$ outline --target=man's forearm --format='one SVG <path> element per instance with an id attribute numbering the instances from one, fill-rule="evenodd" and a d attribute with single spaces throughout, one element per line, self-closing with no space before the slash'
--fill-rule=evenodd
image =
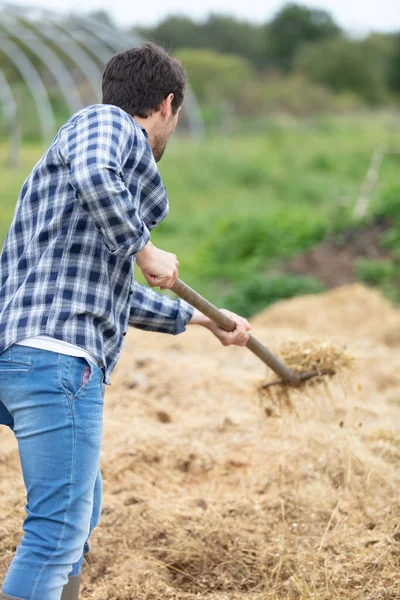
<path id="1" fill-rule="evenodd" d="M 129 324 L 136 328 L 166 333 L 177 334 L 183 332 L 192 315 L 193 308 L 181 299 L 175 300 L 161 294 L 146 286 L 133 281 L 133 292 L 130 302 L 130 309 Z"/>
<path id="2" fill-rule="evenodd" d="M 192 317 L 188 323 L 188 325 L 200 325 L 209 329 L 212 323 L 211 320 L 196 309 L 194 309 L 194 312 Z"/>

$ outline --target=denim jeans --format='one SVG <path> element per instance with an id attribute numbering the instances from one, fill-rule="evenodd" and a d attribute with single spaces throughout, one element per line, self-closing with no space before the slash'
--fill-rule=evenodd
<path id="1" fill-rule="evenodd" d="M 22 600 L 60 600 L 63 586 L 68 582 L 68 576 L 80 574 L 84 553 L 89 551 L 88 538 L 100 519 L 102 488 L 100 465 L 104 393 L 103 372 L 96 364 L 83 358 L 19 345 L 13 345 L 0 355 L 0 424 L 8 425 L 14 431 L 18 444 L 23 477 L 27 493 L 26 516 L 23 525 L 24 532 L 3 582 L 2 593 Z"/>

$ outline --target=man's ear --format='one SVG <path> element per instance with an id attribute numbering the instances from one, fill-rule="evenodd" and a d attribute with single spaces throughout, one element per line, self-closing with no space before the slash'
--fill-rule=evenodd
<path id="1" fill-rule="evenodd" d="M 172 103 L 174 98 L 174 94 L 170 93 L 162 102 L 160 106 L 161 116 L 166 119 L 169 118 L 172 113 Z"/>

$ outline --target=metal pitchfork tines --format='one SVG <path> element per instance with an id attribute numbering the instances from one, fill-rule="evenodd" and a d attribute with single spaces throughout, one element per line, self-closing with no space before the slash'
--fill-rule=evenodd
<path id="1" fill-rule="evenodd" d="M 324 372 L 318 371 L 302 374 L 298 374 L 290 368 L 277 357 L 265 346 L 250 334 L 246 347 L 252 352 L 280 377 L 280 380 L 274 381 L 262 386 L 266 388 L 274 385 L 285 384 L 294 387 L 299 387 L 301 383 L 315 377 L 326 374 L 330 374 L 328 371 Z M 212 320 L 221 328 L 229 332 L 233 331 L 237 325 L 226 315 L 185 283 L 178 279 L 171 289 L 175 294 L 186 301 Z"/>

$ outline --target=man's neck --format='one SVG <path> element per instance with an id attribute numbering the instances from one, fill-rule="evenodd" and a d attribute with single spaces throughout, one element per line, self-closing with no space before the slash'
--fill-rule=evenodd
<path id="1" fill-rule="evenodd" d="M 148 137 L 148 141 L 151 148 L 153 149 L 153 142 L 154 138 L 153 133 L 153 127 L 154 125 L 152 116 L 145 118 L 139 117 L 135 115 L 131 115 L 135 121 L 137 123 L 144 129 L 146 130 Z"/>

